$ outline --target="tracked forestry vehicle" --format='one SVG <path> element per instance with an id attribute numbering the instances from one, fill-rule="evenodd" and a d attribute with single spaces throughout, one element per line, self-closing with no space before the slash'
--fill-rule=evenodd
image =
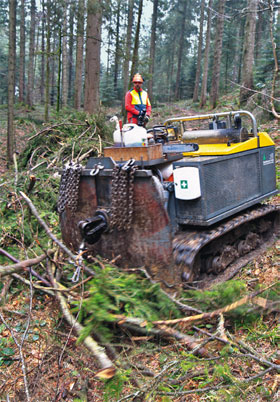
<path id="1" fill-rule="evenodd" d="M 279 228 L 279 206 L 261 203 L 276 193 L 275 156 L 275 144 L 266 132 L 258 132 L 254 116 L 246 110 L 196 116 L 187 116 L 169 119 L 162 125 L 148 130 L 149 145 L 139 143 L 138 146 L 118 146 L 104 149 L 104 157 L 91 157 L 84 168 L 76 164 L 70 164 L 63 169 L 58 206 L 63 237 L 66 244 L 74 250 L 87 250 L 84 254 L 88 259 L 92 255 L 99 255 L 109 260 L 113 260 L 122 267 L 138 267 L 145 266 L 152 277 L 168 286 L 174 286 L 189 282 L 210 281 L 224 272 L 249 260 L 253 250 L 260 250 L 263 243 L 273 236 Z M 192 127 L 197 124 L 204 127 Z"/>

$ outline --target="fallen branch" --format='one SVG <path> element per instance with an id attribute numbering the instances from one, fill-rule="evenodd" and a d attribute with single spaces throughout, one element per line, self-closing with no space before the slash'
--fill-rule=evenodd
<path id="1" fill-rule="evenodd" d="M 83 341 L 85 345 L 93 354 L 99 363 L 101 370 L 98 371 L 95 376 L 99 378 L 104 378 L 108 379 L 113 377 L 116 373 L 116 369 L 112 362 L 106 354 L 104 350 L 91 336 L 87 336 Z M 75 330 L 78 335 L 81 335 L 85 328 L 73 317 L 68 307 L 65 299 L 60 292 L 56 292 L 56 297 L 58 300 L 64 317 L 71 327 Z M 58 284 L 52 273 L 49 269 L 49 275 L 53 286 L 58 288 Z"/>
<path id="2" fill-rule="evenodd" d="M 8 266 L 0 266 L 0 278 L 6 276 L 6 275 L 10 275 L 13 273 L 20 271 L 29 267 L 37 264 L 44 260 L 47 256 L 46 254 L 43 254 L 39 256 L 39 257 L 22 261 L 18 263 Z"/>
<path id="3" fill-rule="evenodd" d="M 32 213 L 36 218 L 40 224 L 45 230 L 47 234 L 64 252 L 74 261 L 76 261 L 77 257 L 77 256 L 72 253 L 62 242 L 57 239 L 55 235 L 51 232 L 50 228 L 47 225 L 42 219 L 36 209 L 34 205 L 27 195 L 20 191 L 20 194 L 24 200 L 25 200 L 29 207 Z"/>
<path id="4" fill-rule="evenodd" d="M 136 318 L 129 318 L 125 321 L 123 320 L 118 322 L 118 326 L 125 328 L 130 331 L 138 333 L 142 335 L 148 336 L 152 335 L 160 338 L 167 339 L 173 338 L 183 344 L 195 354 L 196 353 L 203 357 L 209 357 L 208 351 L 199 344 L 196 339 L 190 336 L 175 330 L 168 327 L 162 326 L 159 328 L 152 328 L 148 329 L 143 326 L 144 321 Z"/>
<path id="5" fill-rule="evenodd" d="M 51 286 L 50 283 L 35 271 L 31 268 L 30 269 L 30 270 L 33 276 L 34 276 L 47 286 Z M 20 261 L 16 259 L 16 258 L 6 251 L 1 248 L 0 249 L 0 254 L 4 255 L 5 256 L 15 263 L 19 263 Z"/>
<path id="6" fill-rule="evenodd" d="M 32 136 L 28 138 L 28 142 L 29 141 L 42 134 L 46 132 L 48 132 L 55 128 L 62 126 L 72 125 L 77 126 L 87 126 L 87 124 L 83 124 L 67 123 L 66 122 L 64 123 L 56 124 L 52 126 L 50 126 L 38 132 Z"/>
<path id="7" fill-rule="evenodd" d="M 219 315 L 233 310 L 249 302 L 249 301 L 253 302 L 254 297 L 255 297 L 261 293 L 274 286 L 276 284 L 273 284 L 263 289 L 257 291 L 250 295 L 246 296 L 235 302 L 220 309 L 218 309 L 212 312 L 199 314 L 194 316 L 185 317 L 177 319 L 169 320 L 154 321 L 153 324 L 158 325 L 164 324 L 165 325 L 170 325 L 180 323 L 185 323 L 189 322 L 198 321 L 202 319 L 206 319 L 215 317 Z"/>
<path id="8" fill-rule="evenodd" d="M 27 373 L 25 361 L 23 353 L 22 346 L 23 342 L 20 344 L 15 336 L 13 331 L 5 320 L 2 314 L 0 312 L 0 318 L 7 329 L 10 333 L 19 351 L 22 369 L 23 376 L 24 380 L 24 385 L 26 397 L 27 402 L 31 401 L 30 396 L 28 383 L 27 378 Z"/>

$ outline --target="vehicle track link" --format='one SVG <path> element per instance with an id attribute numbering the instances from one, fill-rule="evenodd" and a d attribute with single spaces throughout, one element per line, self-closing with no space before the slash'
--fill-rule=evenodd
<path id="1" fill-rule="evenodd" d="M 192 282 L 198 280 L 203 275 L 217 275 L 224 271 L 227 267 L 239 258 L 257 248 L 274 234 L 279 235 L 280 205 L 275 205 L 265 204 L 250 209 L 245 212 L 225 221 L 222 223 L 208 230 L 193 230 L 189 229 L 181 230 L 175 237 L 173 241 L 173 252 L 175 263 L 180 266 L 182 282 Z"/>

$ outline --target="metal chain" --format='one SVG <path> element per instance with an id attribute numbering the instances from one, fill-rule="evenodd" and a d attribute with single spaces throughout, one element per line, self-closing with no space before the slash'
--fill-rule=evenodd
<path id="1" fill-rule="evenodd" d="M 82 170 L 82 166 L 78 164 L 71 163 L 65 167 L 61 178 L 61 182 L 59 192 L 58 208 L 58 212 L 61 213 L 64 211 L 66 206 L 73 212 L 77 211 L 78 202 L 79 188 L 80 178 Z"/>
<path id="2" fill-rule="evenodd" d="M 111 206 L 111 225 L 112 229 L 116 227 L 118 231 L 130 229 L 133 215 L 133 201 L 134 179 L 134 175 L 137 168 L 134 164 L 134 160 L 129 160 L 125 165 L 121 167 L 117 166 L 113 169 L 112 181 Z"/>
<path id="3" fill-rule="evenodd" d="M 110 222 L 112 227 L 116 226 L 118 222 L 118 189 L 119 173 L 120 167 L 116 165 L 113 170 L 112 174 L 111 193 L 111 217 Z"/>
<path id="4" fill-rule="evenodd" d="M 136 166 L 132 166 L 129 171 L 128 174 L 129 174 L 128 181 L 128 191 L 127 210 L 127 215 L 126 226 L 126 230 L 129 230 L 131 227 L 132 220 L 133 214 L 133 200 L 134 182 L 134 178 L 135 172 L 137 169 L 137 167 Z"/>

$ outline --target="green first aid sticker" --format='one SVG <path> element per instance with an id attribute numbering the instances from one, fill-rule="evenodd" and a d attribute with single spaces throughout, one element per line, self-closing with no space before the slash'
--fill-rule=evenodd
<path id="1" fill-rule="evenodd" d="M 180 183 L 181 189 L 188 189 L 188 181 L 186 180 L 181 180 Z"/>

